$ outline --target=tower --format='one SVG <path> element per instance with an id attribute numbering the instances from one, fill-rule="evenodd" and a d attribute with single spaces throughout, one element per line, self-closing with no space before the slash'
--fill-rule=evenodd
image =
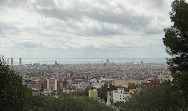
<path id="1" fill-rule="evenodd" d="M 59 65 L 58 64 L 56 60 L 55 62 L 55 66 Z"/>
<path id="2" fill-rule="evenodd" d="M 107 59 L 106 61 L 107 65 L 109 63 L 109 59 Z"/>
<path id="3" fill-rule="evenodd" d="M 21 67 L 22 63 L 22 58 L 19 58 L 19 64 Z"/>
<path id="4" fill-rule="evenodd" d="M 11 58 L 11 66 L 13 66 L 13 58 Z"/>
<path id="5" fill-rule="evenodd" d="M 141 65 L 143 65 L 144 64 L 142 59 L 141 61 Z"/>
<path id="6" fill-rule="evenodd" d="M 110 100 L 110 89 L 109 84 L 108 82 L 107 93 L 107 101 L 106 105 L 109 105 L 107 106 L 111 105 Z"/>

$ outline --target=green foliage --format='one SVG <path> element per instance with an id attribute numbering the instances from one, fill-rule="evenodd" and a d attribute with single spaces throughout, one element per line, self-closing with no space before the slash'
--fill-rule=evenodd
<path id="1" fill-rule="evenodd" d="M 177 82 L 181 81 L 180 79 L 183 71 L 187 72 L 188 70 L 188 20 L 188 4 L 183 0 L 175 0 L 172 4 L 171 20 L 175 24 L 169 28 L 166 28 L 165 31 L 165 38 L 163 38 L 164 44 L 167 48 L 168 49 L 166 49 L 169 54 L 172 55 L 173 58 L 169 59 L 168 62 L 169 65 L 173 75 L 175 82 Z"/>
<path id="2" fill-rule="evenodd" d="M 182 108 L 181 103 L 179 103 L 179 97 L 180 93 L 175 86 L 172 85 L 171 82 L 165 82 L 156 87 L 152 87 L 141 91 L 136 97 L 129 101 L 124 104 L 119 104 L 120 107 L 125 108 L 122 110 L 135 111 L 176 111 Z"/>
<path id="3" fill-rule="evenodd" d="M 109 88 L 110 87 L 108 90 L 107 86 L 108 88 L 108 84 L 106 83 L 99 89 L 98 93 L 100 98 L 106 101 L 107 101 L 107 90 L 111 91 L 112 90 L 116 90 L 117 88 L 117 87 L 111 84 L 109 84 Z"/>
<path id="4" fill-rule="evenodd" d="M 82 97 L 74 98 L 70 96 L 67 96 L 63 98 L 55 98 L 48 96 L 35 96 L 33 99 L 32 104 L 32 108 L 28 110 L 37 111 L 113 111 L 113 109 L 109 107 L 105 106 L 106 105 L 98 102 L 98 101 L 91 99 L 90 99 L 87 97 Z"/>
<path id="5" fill-rule="evenodd" d="M 136 84 L 130 84 L 129 83 L 128 88 L 124 88 L 124 90 L 128 92 L 130 89 L 135 89 L 139 86 Z"/>
<path id="6" fill-rule="evenodd" d="M 166 50 L 168 54 L 169 54 L 173 57 L 169 59 L 168 60 L 167 64 L 168 63 L 170 67 L 170 69 L 172 73 L 174 85 L 178 86 L 179 88 L 182 92 L 182 100 L 184 100 L 184 107 L 188 106 L 188 89 L 187 85 L 188 77 L 188 5 L 185 0 L 174 0 L 174 2 L 172 4 L 172 10 L 170 14 L 171 21 L 174 23 L 173 26 L 170 27 L 165 29 L 165 36 L 163 39 L 164 44 L 167 48 Z"/>
<path id="7" fill-rule="evenodd" d="M 32 96 L 32 94 L 31 90 L 27 88 L 28 87 L 22 85 L 22 81 L 21 77 L 17 75 L 14 71 L 10 69 L 8 65 L 5 63 L 3 58 L 0 58 L 0 82 L 1 80 L 0 89 L 0 110 L 3 111 L 8 111 L 12 110 L 16 111 L 20 111 L 24 109 L 29 105 L 28 99 Z"/>
<path id="8" fill-rule="evenodd" d="M 34 96 L 30 102 L 31 102 L 31 108 L 27 110 L 42 111 L 110 111 L 114 110 L 110 107 L 108 107 L 104 104 L 100 103 L 97 101 L 93 99 L 91 99 L 86 96 L 79 96 L 80 94 L 76 95 L 78 94 L 76 92 L 70 93 L 64 93 L 61 91 L 60 90 L 57 94 L 59 98 L 55 98 L 52 96 Z M 83 95 L 83 92 L 82 93 Z"/>
<path id="9" fill-rule="evenodd" d="M 75 97 L 86 96 L 84 92 L 82 91 L 75 91 L 77 92 L 73 92 L 72 95 Z"/>
<path id="10" fill-rule="evenodd" d="M 135 89 L 139 86 L 137 84 L 129 84 L 128 89 Z"/>

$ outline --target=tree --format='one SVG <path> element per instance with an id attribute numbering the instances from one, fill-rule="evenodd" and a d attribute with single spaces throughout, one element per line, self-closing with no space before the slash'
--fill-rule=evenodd
<path id="1" fill-rule="evenodd" d="M 129 84 L 128 89 L 135 89 L 139 86 L 137 84 Z"/>
<path id="2" fill-rule="evenodd" d="M 107 106 L 104 104 L 100 103 L 97 101 L 93 99 L 91 99 L 87 97 L 73 97 L 68 94 L 64 94 L 66 95 L 62 98 L 55 98 L 51 96 L 33 96 L 32 101 L 32 107 L 28 110 L 33 111 L 33 110 L 36 111 L 113 111 L 113 109 L 112 108 Z"/>
<path id="3" fill-rule="evenodd" d="M 105 100 L 106 102 L 107 100 L 107 93 L 108 87 L 107 89 L 108 85 L 106 82 L 99 90 L 99 92 L 98 90 L 99 96 L 100 98 Z M 111 84 L 109 84 L 109 88 L 110 86 L 109 90 L 111 91 L 112 90 L 116 90 L 117 88 L 117 87 Z"/>
<path id="4" fill-rule="evenodd" d="M 153 87 L 146 89 L 143 90 L 131 100 L 127 102 L 124 104 L 122 103 L 118 105 L 124 109 L 122 110 L 135 111 L 176 111 L 182 108 L 181 103 L 179 103 L 178 98 L 179 94 L 179 90 L 168 81 L 169 82 L 165 82 L 156 87 Z"/>
<path id="5" fill-rule="evenodd" d="M 10 69 L 8 65 L 7 65 L 2 57 L 0 57 L 0 82 L 1 80 L 0 89 L 0 110 L 3 111 L 11 111 L 9 110 L 19 111 L 23 110 L 27 107 L 28 107 L 30 103 L 29 104 L 29 99 L 32 95 L 32 94 L 31 90 L 27 88 L 28 87 L 22 85 L 22 81 L 21 77 L 17 75 L 14 71 Z"/>
<path id="6" fill-rule="evenodd" d="M 174 85 L 178 86 L 182 93 L 183 100 L 184 100 L 185 106 L 188 106 L 188 5 L 185 0 L 174 0 L 172 4 L 172 10 L 170 14 L 171 21 L 173 22 L 173 26 L 169 27 L 165 29 L 165 36 L 163 39 L 164 45 L 166 46 L 166 50 L 168 54 L 172 56 L 172 58 L 168 59 L 167 63 L 169 64 L 169 67 L 171 71 L 172 75 L 174 79 L 173 81 Z"/>

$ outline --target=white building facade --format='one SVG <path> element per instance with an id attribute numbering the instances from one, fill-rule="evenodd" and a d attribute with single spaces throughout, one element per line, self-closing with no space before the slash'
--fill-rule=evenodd
<path id="1" fill-rule="evenodd" d="M 125 93 L 124 88 L 118 88 L 117 90 L 113 90 L 111 95 L 112 97 L 112 99 L 113 103 L 122 102 L 126 102 L 126 97 L 128 96 L 128 92 L 126 92 Z"/>

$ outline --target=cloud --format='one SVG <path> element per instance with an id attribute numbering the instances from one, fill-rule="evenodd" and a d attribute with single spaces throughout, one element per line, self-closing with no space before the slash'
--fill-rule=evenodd
<path id="1" fill-rule="evenodd" d="M 164 34 L 163 29 L 171 25 L 169 15 L 171 0 L 110 0 L 60 0 L 0 0 L 0 37 L 3 42 L 1 47 L 6 47 L 5 55 L 12 56 L 12 50 L 21 52 L 14 56 L 25 56 L 34 55 L 42 57 L 45 56 L 56 56 L 85 57 L 89 57 L 93 56 L 98 57 L 136 57 L 136 55 L 140 55 L 140 57 L 157 57 L 156 53 L 163 52 L 159 57 L 166 57 L 162 41 Z M 49 55 L 45 52 L 51 52 Z M 24 48 L 24 50 L 20 49 Z M 154 53 L 147 53 L 152 52 Z"/>
<path id="2" fill-rule="evenodd" d="M 15 27 L 11 25 L 4 24 L 0 24 L 0 37 L 9 37 L 11 35 L 15 35 L 19 34 L 19 33 L 16 27 Z"/>
<path id="3" fill-rule="evenodd" d="M 99 23 L 106 23 L 118 25 L 122 25 L 122 26 L 130 28 L 134 30 L 137 30 L 145 28 L 149 23 L 151 19 L 149 16 L 145 16 L 141 14 L 137 14 L 134 10 L 130 10 L 127 8 L 122 6 L 121 3 L 117 3 L 117 4 L 114 8 L 119 8 L 119 12 L 118 14 L 118 9 L 116 11 L 112 9 L 113 7 L 111 6 L 107 6 L 104 4 L 108 4 L 107 0 L 103 5 L 99 4 L 100 2 L 97 4 L 100 6 L 88 4 L 87 2 L 72 2 L 72 4 L 70 5 L 74 6 L 74 8 L 66 9 L 62 9 L 57 7 L 45 8 L 40 8 L 38 9 L 36 8 L 38 12 L 46 16 L 47 17 L 51 17 L 65 21 L 73 20 L 82 21 L 84 25 L 84 21 L 81 20 L 85 17 L 92 19 L 98 22 Z M 104 9 L 102 8 L 100 7 L 104 7 Z M 89 6 L 90 5 L 92 6 Z"/>
<path id="4" fill-rule="evenodd" d="M 40 45 L 33 42 L 26 42 L 22 44 L 24 47 L 25 48 L 36 48 L 40 47 Z"/>

